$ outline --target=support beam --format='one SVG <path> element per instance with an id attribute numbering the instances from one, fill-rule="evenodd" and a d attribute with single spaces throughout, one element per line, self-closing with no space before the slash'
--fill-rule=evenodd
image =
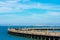
<path id="1" fill-rule="evenodd" d="M 45 39 L 43 40 L 46 40 L 46 36 Z"/>
<path id="2" fill-rule="evenodd" d="M 51 40 L 51 38 L 48 39 Z"/>
<path id="3" fill-rule="evenodd" d="M 41 40 L 43 40 L 42 37 L 41 35 Z"/>
<path id="4" fill-rule="evenodd" d="M 55 40 L 55 38 L 52 39 Z"/>

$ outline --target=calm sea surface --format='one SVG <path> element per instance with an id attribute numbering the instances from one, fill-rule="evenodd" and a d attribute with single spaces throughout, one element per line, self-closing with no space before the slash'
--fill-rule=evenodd
<path id="1" fill-rule="evenodd" d="M 9 26 L 0 26 L 0 40 L 38 40 L 36 39 L 27 38 L 14 36 L 8 34 L 8 29 L 7 31 L 8 27 Z M 22 26 L 11 26 L 11 28 L 60 28 L 58 25 L 58 27 L 52 26 L 54 27 L 48 26 L 50 27 L 46 26 L 28 26 L 30 27 Z M 56 30 L 55 32 L 60 32 L 60 30 Z"/>

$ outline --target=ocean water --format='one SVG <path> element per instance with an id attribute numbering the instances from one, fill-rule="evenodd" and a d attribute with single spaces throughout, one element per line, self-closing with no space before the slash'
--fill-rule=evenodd
<path id="1" fill-rule="evenodd" d="M 8 30 L 9 26 L 0 26 L 0 40 L 39 40 L 37 39 L 27 38 L 23 37 L 19 37 L 11 35 L 8 34 Z M 11 26 L 11 28 L 51 28 L 51 27 L 45 26 L 39 26 L 41 27 L 34 26 L 36 27 L 32 26 L 27 27 L 25 26 Z M 57 30 L 57 32 L 60 32 L 60 30 Z M 52 28 L 56 28 L 54 27 L 52 27 Z M 60 28 L 60 27 L 56 27 L 58 28 Z"/>

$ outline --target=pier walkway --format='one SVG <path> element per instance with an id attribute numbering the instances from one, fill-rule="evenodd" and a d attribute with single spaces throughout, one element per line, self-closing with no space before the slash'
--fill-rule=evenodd
<path id="1" fill-rule="evenodd" d="M 40 37 L 44 38 L 42 37 L 47 38 L 49 37 L 49 39 L 47 40 L 60 40 L 60 32 L 53 32 L 46 30 L 36 30 L 32 28 L 33 29 L 27 28 L 29 29 L 23 29 L 25 28 L 21 29 L 8 29 L 9 32 L 18 33 L 22 34 L 26 34 L 28 37 L 29 35 L 28 34 L 31 34 L 32 36 L 35 35 L 38 37 L 42 36 Z M 50 30 L 50 29 L 49 28 L 49 30 Z"/>

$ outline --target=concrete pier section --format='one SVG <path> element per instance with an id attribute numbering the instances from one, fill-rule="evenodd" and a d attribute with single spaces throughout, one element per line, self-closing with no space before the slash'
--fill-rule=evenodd
<path id="1" fill-rule="evenodd" d="M 8 28 L 8 33 L 14 35 L 25 37 L 33 38 L 43 40 L 60 40 L 60 32 L 51 32 L 47 30 L 39 30 L 28 28 L 17 29 L 13 28 Z"/>

